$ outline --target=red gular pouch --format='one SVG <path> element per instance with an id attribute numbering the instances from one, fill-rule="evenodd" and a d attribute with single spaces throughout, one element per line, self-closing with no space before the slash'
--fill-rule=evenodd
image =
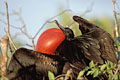
<path id="1" fill-rule="evenodd" d="M 36 51 L 43 53 L 48 54 L 54 55 L 57 48 L 65 39 L 65 36 L 64 32 L 60 29 L 54 28 L 50 28 L 52 29 L 49 29 L 43 32 L 40 36 L 37 42 L 36 49 Z"/>

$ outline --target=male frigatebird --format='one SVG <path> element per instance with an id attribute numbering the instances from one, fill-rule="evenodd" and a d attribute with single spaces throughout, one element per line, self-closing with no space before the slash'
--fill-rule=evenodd
<path id="1" fill-rule="evenodd" d="M 46 46 L 40 46 L 40 48 L 45 47 L 42 49 L 44 49 L 49 50 L 45 52 L 44 51 L 46 50 L 41 50 L 39 51 L 39 45 L 41 44 L 37 44 L 37 48 L 39 52 L 38 52 L 31 50 L 23 48 L 18 49 L 15 53 L 14 53 L 7 70 L 7 75 L 5 76 L 12 80 L 41 80 L 41 77 L 46 76 L 47 76 L 49 70 L 50 71 L 57 75 L 68 72 L 67 71 L 67 70 L 72 69 L 72 76 L 76 79 L 77 76 L 79 72 L 85 68 L 89 63 L 92 59 L 96 64 L 96 62 L 100 64 L 104 64 L 104 60 L 108 60 L 114 63 L 117 63 L 117 59 L 115 53 L 114 41 L 113 40 L 109 33 L 97 26 L 80 17 L 76 16 L 73 16 L 73 19 L 77 22 L 79 23 L 79 27 L 82 33 L 82 35 L 75 37 L 73 31 L 69 28 L 65 28 L 60 25 L 57 21 L 55 21 L 62 32 L 59 34 L 65 35 L 65 39 L 63 35 L 60 43 L 58 41 L 56 46 L 54 46 L 55 40 L 51 42 L 48 41 L 44 44 L 48 43 L 47 44 Z M 43 35 L 38 41 L 40 40 L 41 41 L 44 35 L 44 34 L 41 35 Z M 88 79 L 91 79 L 91 77 L 87 76 Z M 51 48 L 50 46 L 52 45 L 53 47 Z M 50 32 L 49 34 L 52 32 L 49 31 L 47 32 Z M 49 53 L 50 52 L 50 54 L 47 54 L 47 52 Z M 51 49 L 52 50 L 54 51 L 51 52 Z M 45 34 L 45 37 L 44 38 L 47 36 Z M 54 34 L 51 35 L 54 36 Z"/>

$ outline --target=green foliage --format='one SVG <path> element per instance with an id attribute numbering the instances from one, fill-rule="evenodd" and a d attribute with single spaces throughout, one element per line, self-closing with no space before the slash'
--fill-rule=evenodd
<path id="1" fill-rule="evenodd" d="M 54 74 L 50 71 L 48 71 L 48 76 L 49 80 L 54 80 L 55 78 Z"/>
<path id="2" fill-rule="evenodd" d="M 77 78 L 78 79 L 84 75 L 85 71 L 86 70 L 82 70 L 82 72 L 81 70 Z"/>
<path id="3" fill-rule="evenodd" d="M 100 69 L 101 71 L 105 70 L 106 66 L 107 68 L 106 64 L 102 64 L 104 65 L 101 65 Z"/>
<path id="4" fill-rule="evenodd" d="M 98 76 L 99 75 L 106 75 L 104 76 L 108 77 L 109 80 L 111 80 L 113 76 L 115 71 L 116 71 L 115 64 L 113 64 L 113 63 L 108 61 L 106 62 L 104 63 L 106 64 L 100 65 L 95 64 L 92 60 L 89 64 L 89 66 L 88 66 L 84 69 L 81 71 L 80 72 L 78 76 L 78 80 L 79 78 L 80 77 L 88 75 L 86 76 L 90 75 L 94 76 L 92 77 L 94 78 Z M 120 73 L 117 73 L 116 77 L 115 75 L 115 80 L 119 80 L 120 78 Z M 87 72 L 86 74 L 84 73 Z"/>
<path id="5" fill-rule="evenodd" d="M 8 78 L 4 77 L 4 80 L 10 80 Z M 2 80 L 1 76 L 0 79 L 1 80 Z"/>

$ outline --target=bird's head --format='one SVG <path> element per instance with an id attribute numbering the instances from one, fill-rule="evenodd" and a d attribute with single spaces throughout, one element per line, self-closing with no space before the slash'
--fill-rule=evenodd
<path id="1" fill-rule="evenodd" d="M 68 41 L 70 41 L 74 39 L 74 34 L 72 30 L 70 28 L 61 26 L 55 19 L 55 22 L 59 28 L 63 31 L 65 35 L 65 39 Z"/>

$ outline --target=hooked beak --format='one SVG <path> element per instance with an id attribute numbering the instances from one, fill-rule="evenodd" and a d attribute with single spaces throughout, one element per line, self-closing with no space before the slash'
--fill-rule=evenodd
<path id="1" fill-rule="evenodd" d="M 55 22 L 60 29 L 64 32 L 65 32 L 65 28 L 61 25 L 59 24 L 57 20 L 55 20 Z"/>

